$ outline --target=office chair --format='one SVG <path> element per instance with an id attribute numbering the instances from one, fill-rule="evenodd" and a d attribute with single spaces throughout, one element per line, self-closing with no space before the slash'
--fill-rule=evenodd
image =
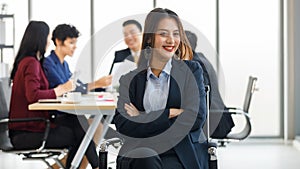
<path id="1" fill-rule="evenodd" d="M 240 132 L 231 132 L 223 138 L 221 139 L 212 137 L 212 139 L 216 139 L 218 142 L 220 147 L 221 146 L 225 146 L 225 143 L 228 143 L 232 141 L 239 141 L 243 140 L 249 136 L 251 132 L 252 126 L 251 127 L 251 122 L 249 114 L 249 110 L 252 97 L 253 93 L 258 89 L 256 87 L 257 77 L 254 77 L 250 76 L 248 82 L 247 88 L 244 101 L 243 108 L 231 107 L 227 107 L 227 109 L 226 110 L 212 110 L 208 113 L 220 113 L 220 111 L 224 112 L 222 113 L 227 113 L 233 116 L 233 115 L 243 117 L 245 120 L 245 124 L 243 128 Z"/>
<path id="2" fill-rule="evenodd" d="M 0 81 L 0 149 L 3 152 L 7 153 L 11 153 L 23 156 L 23 160 L 40 160 L 44 162 L 49 168 L 52 168 L 49 162 L 48 161 L 49 159 L 53 159 L 61 168 L 64 168 L 63 164 L 61 163 L 59 159 L 58 159 L 61 154 L 65 154 L 67 153 L 67 149 L 47 149 L 45 148 L 46 142 L 50 128 L 50 123 L 49 119 L 39 118 L 34 118 L 12 119 L 8 119 L 9 109 L 8 110 L 10 98 L 11 89 L 9 86 L 9 78 L 1 78 Z M 45 122 L 46 126 L 46 128 L 44 132 L 44 134 L 41 145 L 35 149 L 18 149 L 14 148 L 10 141 L 8 125 L 10 123 L 16 123 L 25 122 L 27 121 L 41 121 Z"/>
<path id="3" fill-rule="evenodd" d="M 217 152 L 217 148 L 218 146 L 216 142 L 212 141 L 212 138 L 209 136 L 208 135 L 207 142 L 207 146 L 208 164 L 208 169 L 218 169 Z M 206 127 L 207 133 L 210 133 L 210 125 L 209 121 L 210 117 L 209 111 L 210 107 L 210 90 L 211 90 L 209 85 L 205 85 L 206 99 L 207 116 L 206 119 Z"/>

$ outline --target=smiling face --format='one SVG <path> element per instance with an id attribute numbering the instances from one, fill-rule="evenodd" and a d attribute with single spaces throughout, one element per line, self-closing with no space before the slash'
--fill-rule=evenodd
<path id="1" fill-rule="evenodd" d="M 141 41 L 142 37 L 141 36 L 141 32 L 138 27 L 134 24 L 129 24 L 125 26 L 124 25 L 123 30 L 124 40 L 126 44 L 131 50 L 135 51 L 139 51 L 141 46 Z"/>
<path id="2" fill-rule="evenodd" d="M 180 43 L 180 37 L 178 24 L 174 18 L 169 18 L 169 17 L 161 20 L 158 25 L 157 30 L 155 33 L 154 51 L 153 55 L 153 59 L 156 58 L 162 61 L 166 61 L 166 62 L 171 58 L 172 58 L 178 48 L 178 47 Z"/>
<path id="3" fill-rule="evenodd" d="M 59 42 L 57 43 L 61 53 L 66 56 L 66 55 L 71 56 L 73 56 L 74 53 L 76 48 L 77 48 L 77 38 L 73 38 L 67 37 L 65 41 L 63 42 L 59 40 L 58 40 Z"/>

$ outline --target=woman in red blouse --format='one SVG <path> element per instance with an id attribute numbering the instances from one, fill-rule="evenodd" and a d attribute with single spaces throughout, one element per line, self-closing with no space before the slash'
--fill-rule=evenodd
<path id="1" fill-rule="evenodd" d="M 40 99 L 55 99 L 56 97 L 73 90 L 75 86 L 71 80 L 70 80 L 63 84 L 59 85 L 53 89 L 49 89 L 49 85 L 47 79 L 41 66 L 44 58 L 44 54 L 50 43 L 51 37 L 49 33 L 49 27 L 45 22 L 39 21 L 30 21 L 26 29 L 21 42 L 20 47 L 14 62 L 13 69 L 11 73 L 11 79 L 13 84 L 12 91 L 9 117 L 10 119 L 19 118 L 26 118 L 39 117 L 51 119 L 51 127 L 47 141 L 46 148 L 68 148 L 69 150 L 66 168 L 69 168 L 83 137 L 85 133 L 82 122 L 78 120 L 76 116 L 71 119 L 66 120 L 52 119 L 48 111 L 34 111 L 28 110 L 28 105 L 32 103 L 36 102 Z M 25 149 L 37 148 L 41 143 L 45 126 L 43 122 L 26 122 L 22 123 L 15 123 L 9 125 L 10 132 L 9 133 L 12 143 L 16 148 Z M 93 168 L 98 168 L 98 159 L 95 146 L 92 142 L 88 148 L 87 153 L 90 153 L 90 162 Z M 86 120 L 86 125 L 88 125 Z"/>

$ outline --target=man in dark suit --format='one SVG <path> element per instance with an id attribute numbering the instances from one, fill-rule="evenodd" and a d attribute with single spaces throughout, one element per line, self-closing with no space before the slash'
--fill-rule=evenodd
<path id="1" fill-rule="evenodd" d="M 203 68 L 204 84 L 209 86 L 210 88 L 210 110 L 213 112 L 216 110 L 222 110 L 226 109 L 226 107 L 225 103 L 224 103 L 219 90 L 217 73 L 216 72 L 213 66 L 209 61 L 203 54 L 199 52 L 195 52 L 195 51 L 197 44 L 197 39 L 198 41 L 196 34 L 190 31 L 185 31 L 187 37 L 189 41 L 192 48 L 193 52 L 194 55 L 193 60 L 199 62 L 202 68 Z M 217 139 L 219 138 L 221 139 L 225 137 L 231 130 L 234 126 L 234 123 L 232 118 L 230 114 L 225 114 L 222 112 L 219 113 L 212 113 L 209 120 L 210 120 L 210 136 Z"/>
<path id="2" fill-rule="evenodd" d="M 123 23 L 123 30 L 124 40 L 128 48 L 121 50 L 115 52 L 115 57 L 110 70 L 110 75 L 112 72 L 112 68 L 113 70 L 114 63 L 122 62 L 126 59 L 131 61 L 137 63 L 139 55 L 140 55 L 142 34 L 142 27 L 140 23 L 138 21 L 134 20 L 128 20 Z"/>

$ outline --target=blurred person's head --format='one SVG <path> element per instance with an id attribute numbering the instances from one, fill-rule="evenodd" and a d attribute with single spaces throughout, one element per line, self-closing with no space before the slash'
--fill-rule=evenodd
<path id="1" fill-rule="evenodd" d="M 77 39 L 80 35 L 80 33 L 76 28 L 75 26 L 68 24 L 61 24 L 57 26 L 56 27 L 52 33 L 52 41 L 53 41 L 56 48 L 55 50 L 56 54 L 60 54 L 63 56 L 67 56 L 65 55 L 72 56 L 73 56 L 74 53 L 76 48 L 77 48 L 76 43 L 77 45 Z"/>
<path id="2" fill-rule="evenodd" d="M 49 27 L 46 22 L 40 21 L 30 21 L 28 25 L 27 26 L 21 41 L 19 49 L 14 61 L 13 67 L 10 78 L 13 79 L 18 68 L 18 65 L 21 60 L 26 57 L 35 57 L 41 61 L 43 61 L 45 52 L 49 46 L 50 42 L 51 36 L 49 32 L 50 31 Z"/>
<path id="3" fill-rule="evenodd" d="M 192 48 L 193 51 L 194 49 L 194 52 L 197 46 L 197 41 L 198 39 L 196 34 L 188 30 L 186 30 L 185 33 L 188 40 Z"/>
<path id="4" fill-rule="evenodd" d="M 142 41 L 142 54 L 138 64 L 141 66 L 145 66 L 150 58 L 151 61 L 151 57 L 159 57 L 167 59 L 170 59 L 170 57 L 175 57 L 178 59 L 182 59 L 186 58 L 191 59 L 193 55 L 192 54 L 192 50 L 186 37 L 183 27 L 182 23 L 176 13 L 169 9 L 155 8 L 148 14 L 145 21 L 144 30 Z M 149 50 L 151 50 L 151 55 L 149 59 L 147 55 L 149 55 Z"/>
<path id="5" fill-rule="evenodd" d="M 141 38 L 142 31 L 142 27 L 140 23 L 138 21 L 134 20 L 127 20 L 121 25 L 123 26 L 123 30 L 124 40 L 127 46 L 132 50 L 136 52 L 141 50 L 141 42 L 142 36 Z"/>

